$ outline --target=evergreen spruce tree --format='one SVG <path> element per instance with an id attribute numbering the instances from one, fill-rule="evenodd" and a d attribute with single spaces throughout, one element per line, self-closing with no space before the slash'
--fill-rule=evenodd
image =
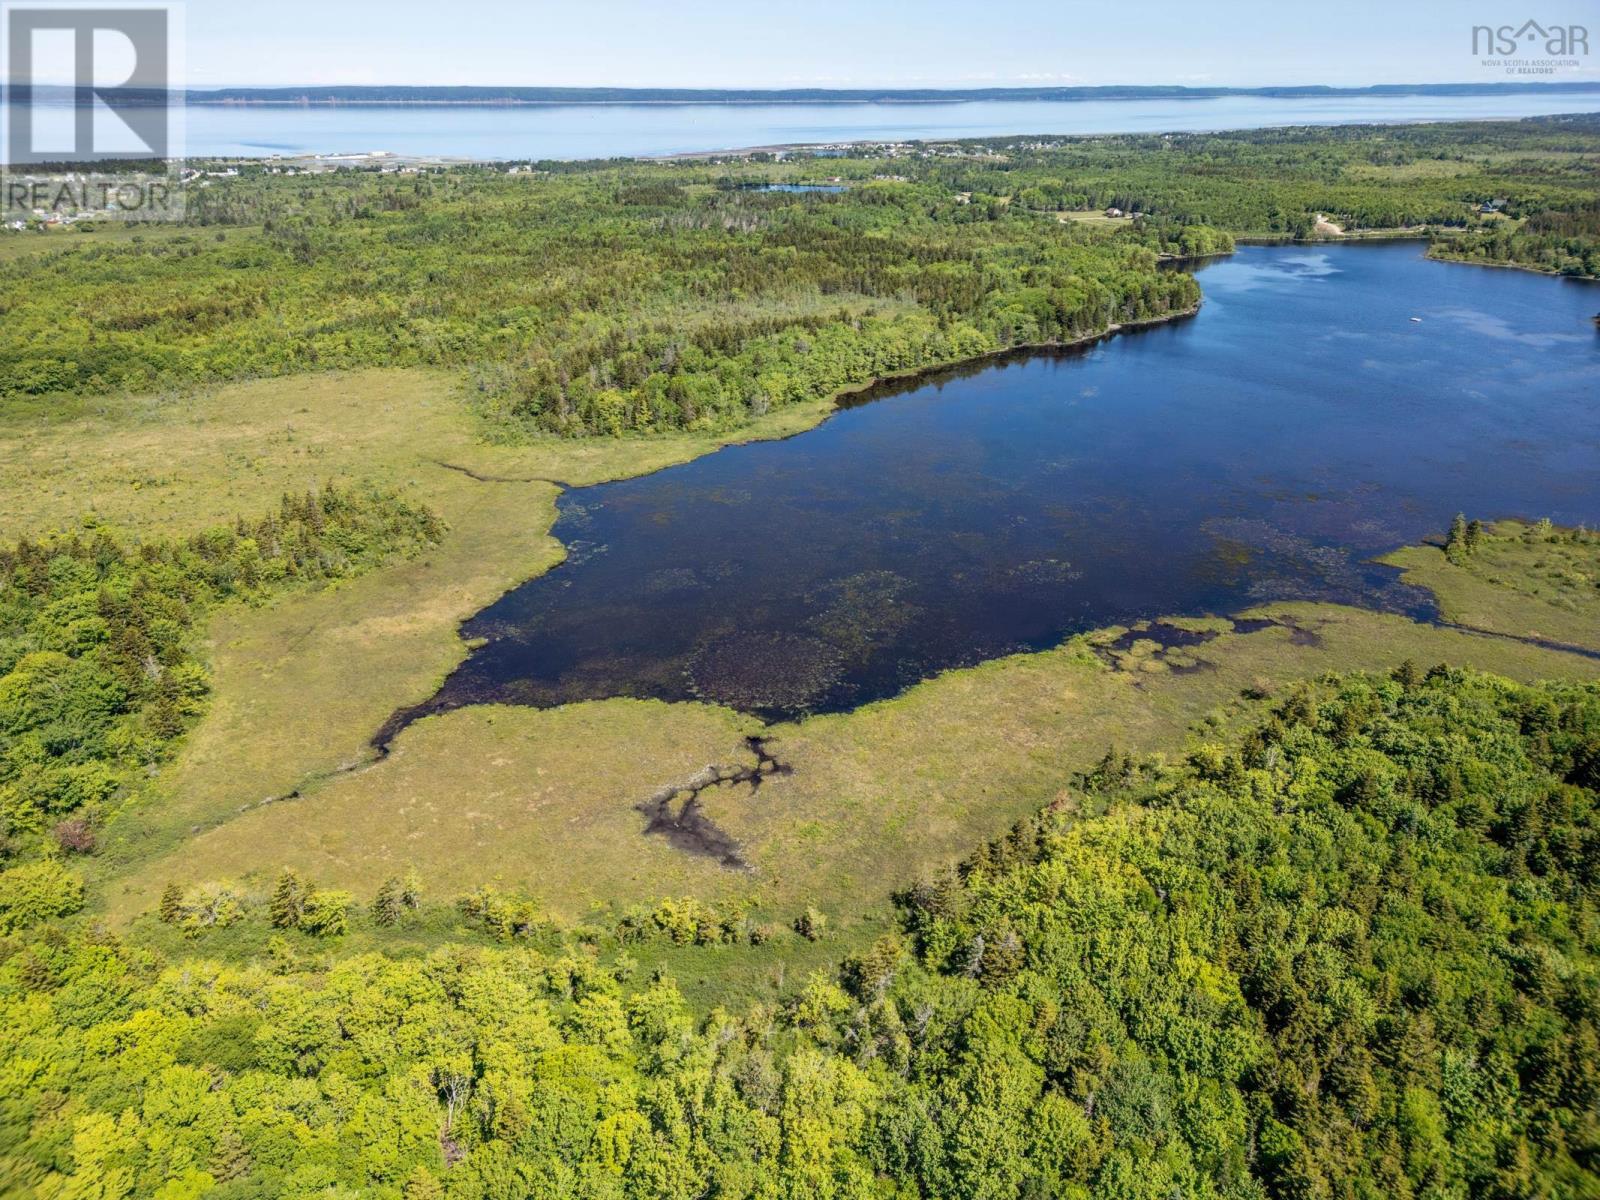
<path id="1" fill-rule="evenodd" d="M 307 889 L 304 883 L 294 871 L 286 868 L 278 877 L 269 905 L 269 917 L 271 925 L 276 928 L 294 928 L 298 926 L 304 911 Z"/>
<path id="2" fill-rule="evenodd" d="M 1463 513 L 1459 513 L 1454 517 L 1449 530 L 1445 546 L 1446 556 L 1451 562 L 1460 565 L 1469 550 L 1467 539 L 1468 524 Z"/>
<path id="3" fill-rule="evenodd" d="M 382 885 L 377 893 L 372 906 L 372 917 L 375 924 L 381 927 L 391 927 L 397 923 L 403 911 L 402 884 L 398 878 L 391 876 Z"/>
<path id="4" fill-rule="evenodd" d="M 150 730 L 157 737 L 163 740 L 171 740 L 183 732 L 182 717 L 171 694 L 163 690 L 156 697 L 149 709 L 147 719 Z"/>
<path id="5" fill-rule="evenodd" d="M 176 882 L 167 884 L 161 896 L 158 912 L 161 921 L 168 924 L 174 924 L 182 915 L 182 903 L 183 895 L 182 890 Z"/>
<path id="6" fill-rule="evenodd" d="M 443 1188 L 434 1174 L 425 1166 L 419 1165 L 413 1172 L 402 1188 L 403 1200 L 440 1200 L 444 1195 Z"/>
<path id="7" fill-rule="evenodd" d="M 244 1176 L 252 1167 L 252 1157 L 236 1130 L 229 1128 L 223 1130 L 216 1142 L 207 1167 L 208 1173 L 220 1184 Z"/>
<path id="8" fill-rule="evenodd" d="M 31 949 L 20 952 L 13 961 L 16 965 L 17 978 L 25 990 L 38 992 L 52 990 L 59 981 L 56 973 L 47 962 Z"/>

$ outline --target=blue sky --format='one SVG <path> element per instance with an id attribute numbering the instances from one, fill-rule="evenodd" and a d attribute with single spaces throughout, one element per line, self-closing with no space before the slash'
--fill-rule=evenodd
<path id="1" fill-rule="evenodd" d="M 977 86 L 1148 83 L 1246 86 L 1281 83 L 1494 82 L 1507 77 L 1482 66 L 1470 51 L 1473 24 L 1582 23 L 1600 41 L 1600 11 L 1591 0 L 1468 0 L 1464 3 L 1352 0 L 1312 3 L 1038 0 L 885 2 L 881 0 L 600 0 L 588 4 L 542 0 L 298 0 L 187 0 L 188 72 L 192 86 L 308 83 L 791 87 L 796 86 Z M 1568 78 L 1600 78 L 1600 57 L 1591 52 Z"/>

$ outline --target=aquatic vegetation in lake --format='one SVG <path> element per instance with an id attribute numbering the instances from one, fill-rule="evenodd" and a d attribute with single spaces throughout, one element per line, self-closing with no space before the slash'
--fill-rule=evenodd
<path id="1" fill-rule="evenodd" d="M 922 613 L 921 608 L 907 599 L 913 588 L 912 582 L 890 570 L 864 572 L 832 583 L 807 596 L 808 601 L 825 605 L 822 611 L 807 622 L 807 628 L 837 648 L 847 657 L 858 660 L 865 658 L 872 649 L 900 632 Z"/>
<path id="2" fill-rule="evenodd" d="M 713 642 L 702 649 L 687 669 L 692 690 L 697 698 L 747 711 L 772 710 L 804 711 L 840 679 L 843 657 L 836 648 L 817 638 L 788 633 L 750 632 L 734 634 Z"/>

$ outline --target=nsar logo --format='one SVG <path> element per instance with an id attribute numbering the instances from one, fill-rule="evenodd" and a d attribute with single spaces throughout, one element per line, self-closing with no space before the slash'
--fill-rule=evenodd
<path id="1" fill-rule="evenodd" d="M 1472 27 L 1472 53 L 1505 59 L 1514 55 L 1542 54 L 1547 57 L 1560 58 L 1589 53 L 1588 32 L 1586 26 L 1553 24 L 1546 26 L 1529 18 L 1520 27 L 1509 24 L 1495 27 L 1485 25 Z"/>

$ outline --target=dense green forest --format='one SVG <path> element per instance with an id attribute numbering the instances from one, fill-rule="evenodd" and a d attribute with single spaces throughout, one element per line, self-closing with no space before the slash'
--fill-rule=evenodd
<path id="1" fill-rule="evenodd" d="M 1014 345 L 1070 339 L 1191 308 L 1200 297 L 1192 277 L 1157 270 L 1157 252 L 1138 238 L 1110 241 L 1037 220 L 961 221 L 954 198 L 917 187 L 868 185 L 834 205 L 789 195 L 678 187 L 672 169 L 575 173 L 541 180 L 476 169 L 400 181 L 371 174 L 248 181 L 196 200 L 197 220 L 260 223 L 261 233 L 219 241 L 205 232 L 128 247 L 77 249 L 0 266 L 14 290 L 0 335 L 0 395 L 140 389 L 322 368 L 427 363 L 470 368 L 492 409 L 513 424 L 566 433 L 728 428 L 762 412 L 900 370 L 960 360 Z M 1227 248 L 1226 237 L 1197 234 L 1209 249 Z"/>
<path id="2" fill-rule="evenodd" d="M 276 1196 L 1070 1200 L 1436 1200 L 1600 1197 L 1600 828 L 1600 685 L 1523 685 L 1441 666 L 1252 688 L 1182 751 L 1136 758 L 1113 750 L 1080 778 L 1041 770 L 1055 805 L 898 897 L 895 911 L 840 934 L 822 910 L 668 896 L 570 921 L 496 878 L 451 901 L 402 872 L 360 897 L 261 861 L 259 877 L 176 877 L 145 917 L 108 929 L 103 908 L 124 852 L 114 820 L 167 800 L 159 777 L 208 703 L 207 621 L 224 604 L 265 606 L 436 547 L 446 528 L 403 475 L 375 487 L 326 485 L 214 528 L 140 540 L 92 519 L 0 548 L 0 1195 L 41 1200 Z M 1201 291 L 1172 260 L 1228 251 L 1238 237 L 1319 237 L 1318 215 L 1352 233 L 1426 229 L 1438 256 L 1595 275 L 1600 122 L 1587 118 L 1488 124 L 973 142 L 803 157 L 283 172 L 259 164 L 195 184 L 185 227 L 0 234 L 0 409 L 22 426 L 107 397 L 346 367 L 434 364 L 458 372 L 491 439 L 590 453 L 552 438 L 719 431 L 873 378 L 1191 311 Z M 1459 518 L 1444 559 L 1581 624 L 1593 535 L 1541 525 L 1516 534 Z M 707 1011 L 688 1002 L 664 966 L 765 955 L 802 977 Z M 773 192 L 760 185 L 834 180 L 844 191 Z M 519 484 L 457 467 L 474 487 Z"/>
<path id="3" fill-rule="evenodd" d="M 1235 236 L 1312 237 L 1320 213 L 1349 232 L 1402 229 L 1445 234 L 1435 253 L 1582 274 L 1596 267 L 1594 201 L 1600 132 L 1593 117 L 1512 123 L 959 143 L 885 157 L 867 148 L 839 158 L 435 168 L 411 176 L 363 169 L 285 176 L 259 164 L 190 188 L 190 227 L 111 243 L 80 233 L 9 233 L 10 245 L 49 238 L 51 254 L 10 253 L 0 259 L 0 398 L 163 388 L 337 367 L 434 363 L 466 372 L 500 432 L 604 433 L 730 429 L 761 413 L 881 376 L 1030 343 L 1064 341 L 1193 308 L 1200 291 L 1186 274 L 1159 269 L 1159 257 L 1226 252 Z M 846 190 L 835 193 L 760 192 L 761 181 L 815 178 L 837 172 Z M 1114 208 L 1138 217 L 1106 224 L 1067 218 Z"/>
<path id="4" fill-rule="evenodd" d="M 1561 274 L 1600 277 L 1600 200 L 1562 210 L 1543 210 L 1532 212 L 1521 224 L 1501 223 L 1450 242 L 1444 257 L 1472 262 L 1526 266 Z"/>
<path id="5" fill-rule="evenodd" d="M 669 979 L 638 973 L 619 936 L 502 933 L 507 944 L 458 944 L 410 958 L 370 953 L 333 962 L 284 942 L 252 966 L 208 960 L 205 932 L 182 962 L 89 929 L 8 938 L 0 970 L 0 1182 L 15 1196 L 696 1197 L 1592 1197 L 1600 1153 L 1595 900 L 1600 880 L 1600 688 L 1522 685 L 1440 667 L 1422 673 L 1408 663 L 1389 676 L 1329 678 L 1266 702 L 1240 735 L 1194 746 L 1181 764 L 1110 754 L 1049 810 L 903 898 L 901 929 L 808 983 L 784 1005 L 695 1017 Z M 285 925 L 302 894 L 283 888 L 243 920 Z M 408 920 L 403 885 L 364 919 Z"/>
<path id="6" fill-rule="evenodd" d="M 290 587 L 346 577 L 438 539 L 443 531 L 435 515 L 390 493 L 340 491 L 330 486 L 313 495 L 285 496 L 277 512 L 176 540 L 132 543 L 98 527 L 0 548 L 0 934 L 81 908 L 82 884 L 64 860 L 95 852 L 103 820 L 120 806 L 139 804 L 150 766 L 163 760 L 202 709 L 208 687 L 199 651 L 199 623 L 208 610 L 225 599 L 255 600 Z"/>
<path id="7" fill-rule="evenodd" d="M 927 169 L 931 176 L 997 193 L 1029 206 L 1100 209 L 1114 207 L 1173 222 L 1219 228 L 1238 235 L 1312 237 L 1319 212 L 1351 232 L 1428 228 L 1438 233 L 1473 230 L 1544 213 L 1561 213 L 1593 206 L 1600 166 L 1600 116 L 1464 125 L 1369 126 L 1072 139 L 1030 139 L 1005 149 L 1005 162 L 936 159 Z M 1484 204 L 1499 205 L 1495 215 L 1481 212 Z"/>

